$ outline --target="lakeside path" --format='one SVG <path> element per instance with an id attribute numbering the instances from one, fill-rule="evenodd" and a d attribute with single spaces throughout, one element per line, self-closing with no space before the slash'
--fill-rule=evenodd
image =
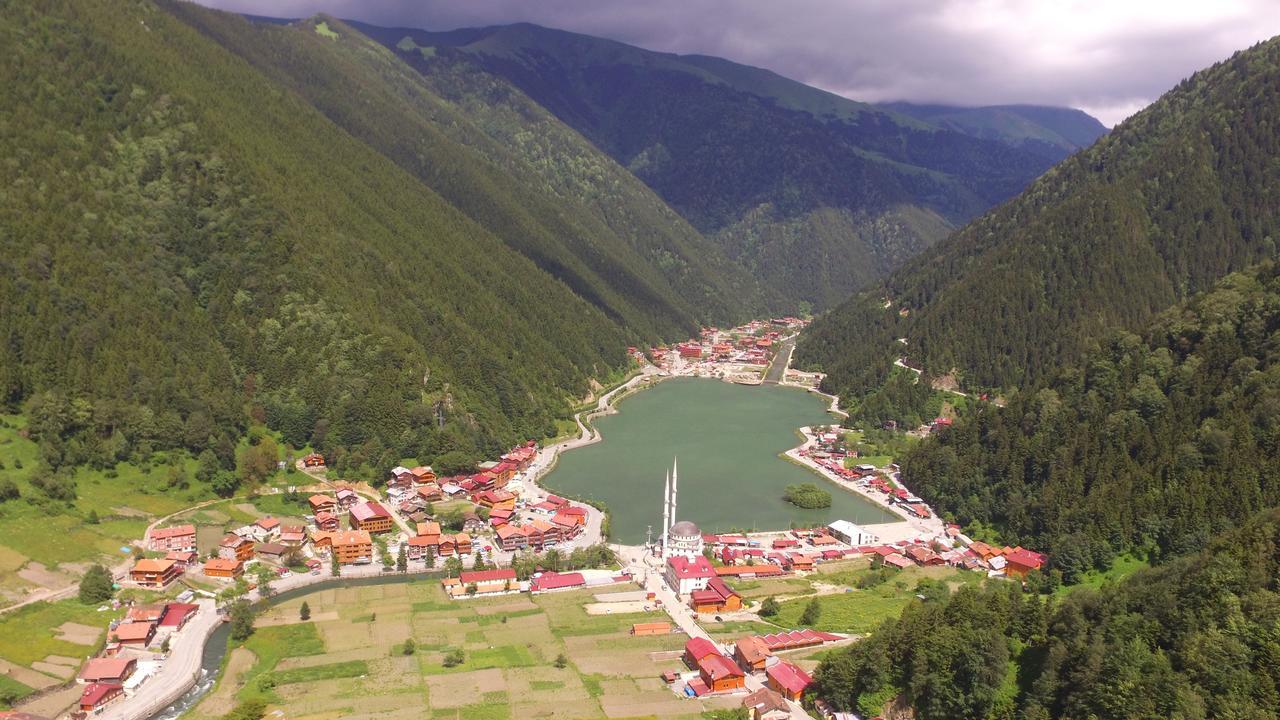
<path id="1" fill-rule="evenodd" d="M 799 429 L 805 438 L 805 443 L 784 453 L 788 458 L 808 468 L 823 478 L 847 491 L 859 494 L 870 502 L 902 518 L 899 522 L 872 524 L 864 526 L 878 536 L 881 543 L 893 543 L 922 536 L 933 536 L 945 532 L 944 522 L 935 515 L 927 519 L 919 519 L 898 505 L 886 503 L 881 496 L 858 484 L 844 479 L 824 468 L 801 451 L 806 451 L 816 445 L 816 437 L 811 426 Z"/>

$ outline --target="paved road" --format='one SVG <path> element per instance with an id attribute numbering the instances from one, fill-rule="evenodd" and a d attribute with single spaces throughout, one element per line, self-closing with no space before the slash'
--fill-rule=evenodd
<path id="1" fill-rule="evenodd" d="M 101 720 L 143 720 L 171 703 L 185 692 L 198 677 L 205 643 L 209 635 L 221 622 L 213 600 L 199 600 L 200 609 L 182 630 L 174 634 L 170 642 L 170 651 L 167 658 L 156 674 L 146 680 L 127 698 L 110 706 L 97 717 Z"/>

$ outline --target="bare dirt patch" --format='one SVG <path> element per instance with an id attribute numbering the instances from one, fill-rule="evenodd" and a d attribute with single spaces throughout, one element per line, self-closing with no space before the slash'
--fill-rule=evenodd
<path id="1" fill-rule="evenodd" d="M 91 646 L 95 645 L 103 630 L 102 628 L 71 622 L 66 622 L 54 629 L 58 634 L 57 639 L 78 645 Z"/>
<path id="2" fill-rule="evenodd" d="M 647 601 L 630 601 L 628 602 L 619 602 L 591 603 L 584 606 L 585 611 L 589 615 L 626 614 L 631 613 L 646 612 L 653 608 Z"/>
<path id="3" fill-rule="evenodd" d="M 66 656 L 50 655 L 44 658 L 44 662 L 57 665 L 63 665 L 78 668 L 81 661 L 76 658 Z"/>
<path id="4" fill-rule="evenodd" d="M 143 518 L 151 516 L 147 512 L 126 506 L 120 506 L 111 508 L 113 514 L 124 517 L 138 517 Z"/>
<path id="5" fill-rule="evenodd" d="M 44 662 L 45 661 L 37 661 L 32 663 L 31 667 L 36 670 L 65 680 L 70 678 L 75 674 L 76 668 Z"/>
<path id="6" fill-rule="evenodd" d="M 0 659 L 0 673 L 5 675 L 21 683 L 37 690 L 42 690 L 59 684 L 59 680 L 32 669 L 17 665 L 8 661 Z"/>
<path id="7" fill-rule="evenodd" d="M 48 693 L 19 704 L 14 709 L 43 717 L 58 717 L 65 711 L 77 703 L 83 691 L 83 687 L 77 684 L 71 684 L 70 686 Z"/>
<path id="8" fill-rule="evenodd" d="M 18 572 L 18 576 L 31 583 L 45 588 L 60 589 L 67 586 L 71 581 L 68 576 L 48 568 L 40 562 L 30 561 Z"/>

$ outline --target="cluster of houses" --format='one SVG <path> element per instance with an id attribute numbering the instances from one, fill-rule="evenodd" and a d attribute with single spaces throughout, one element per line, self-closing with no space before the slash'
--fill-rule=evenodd
<path id="1" fill-rule="evenodd" d="M 630 581 L 629 577 L 606 570 L 587 570 L 571 572 L 541 571 L 526 581 L 520 581 L 512 568 L 497 568 L 486 570 L 462 571 L 457 578 L 443 578 L 441 584 L 447 595 L 452 598 L 470 597 L 521 592 L 535 594 L 600 586 Z"/>
<path id="2" fill-rule="evenodd" d="M 109 625 L 107 643 L 98 655 L 87 660 L 77 676 L 77 680 L 83 687 L 78 704 L 79 711 L 87 715 L 95 714 L 123 699 L 144 681 L 155 674 L 165 659 L 164 649 L 169 639 L 192 619 L 200 609 L 198 605 L 184 601 L 192 595 L 188 592 L 177 601 L 133 606 L 129 607 L 124 618 Z"/>
<path id="3" fill-rule="evenodd" d="M 647 354 L 647 359 L 659 368 L 668 369 L 670 355 L 674 352 L 686 363 L 700 364 L 707 363 L 726 363 L 761 366 L 767 365 L 776 346 L 784 334 L 790 334 L 808 324 L 807 320 L 788 316 L 766 320 L 755 320 L 728 330 L 711 327 L 701 329 L 699 336 L 676 344 L 672 347 L 664 346 L 649 347 Z M 629 347 L 627 352 L 639 361 L 644 361 L 646 353 L 635 347 Z"/>
<path id="4" fill-rule="evenodd" d="M 838 432 L 830 428 L 816 432 L 812 446 L 799 450 L 799 454 L 810 459 L 828 473 L 840 480 L 853 483 L 873 494 L 883 495 L 883 504 L 900 506 L 914 517 L 921 519 L 933 518 L 933 512 L 924 500 L 916 496 L 901 484 L 897 465 L 890 465 L 890 478 L 883 477 L 873 464 L 857 464 L 851 467 L 847 466 L 847 462 L 858 457 L 856 451 L 848 450 Z"/>
<path id="5" fill-rule="evenodd" d="M 760 680 L 763 687 L 747 695 L 742 702 L 754 717 L 770 720 L 790 717 L 791 709 L 787 701 L 802 702 L 806 691 L 812 683 L 812 678 L 800 667 L 778 656 L 778 652 L 812 647 L 844 639 L 839 635 L 808 630 L 745 637 L 737 639 L 729 649 L 701 636 L 692 638 L 685 643 L 683 661 L 696 674 L 686 679 L 683 688 L 684 694 L 695 697 L 745 691 L 748 676 Z M 679 673 L 669 672 L 663 678 L 673 684 L 682 677 Z"/>
<path id="6" fill-rule="evenodd" d="M 678 569 L 669 558 L 666 571 L 669 586 L 683 597 L 695 590 L 704 590 L 711 577 L 759 578 L 812 570 L 820 563 L 869 557 L 875 565 L 899 568 L 945 565 L 962 569 L 985 571 L 990 575 L 1023 578 L 1031 571 L 1042 569 L 1047 561 L 1046 555 L 1019 547 L 996 547 L 967 538 L 956 525 L 947 525 L 943 533 L 931 538 L 921 538 L 881 544 L 875 535 L 848 520 L 837 520 L 822 528 L 792 530 L 768 542 L 735 534 L 720 535 L 703 534 L 703 543 L 723 565 L 714 567 L 708 562 L 704 565 L 683 558 Z M 729 600 L 717 607 L 707 604 L 708 609 L 698 612 L 722 612 L 733 607 Z"/>
<path id="7" fill-rule="evenodd" d="M 243 574 L 248 563 L 256 559 L 271 563 L 282 569 L 290 553 L 302 550 L 310 540 L 305 525 L 284 525 L 279 519 L 268 516 L 229 532 L 220 539 L 214 555 L 201 563 L 198 555 L 195 525 L 188 524 L 152 529 L 147 536 L 147 549 L 155 553 L 165 553 L 161 556 L 138 559 L 129 572 L 129 580 L 137 586 L 152 589 L 163 589 L 197 566 L 205 577 L 234 580 Z"/>

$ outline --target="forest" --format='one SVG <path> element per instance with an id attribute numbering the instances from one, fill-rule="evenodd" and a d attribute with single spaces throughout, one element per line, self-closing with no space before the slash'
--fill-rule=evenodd
<path id="1" fill-rule="evenodd" d="M 911 603 L 899 618 L 887 621 L 866 639 L 828 654 L 814 673 L 819 694 L 839 709 L 874 717 L 889 708 L 912 707 L 918 720 L 1090 719 L 1273 719 L 1280 711 L 1280 587 L 1280 511 L 1270 510 L 1250 518 L 1193 553 L 1101 588 L 1077 588 L 1057 597 L 1025 592 L 1018 583 L 991 581 L 981 588 L 963 586 L 952 594 Z"/>
<path id="2" fill-rule="evenodd" d="M 1273 129 L 1280 120 L 1280 41 L 1272 39 L 1193 75 L 1087 149 L 1058 164 L 1013 200 L 993 210 L 911 260 L 885 280 L 818 319 L 797 345 L 796 362 L 829 373 L 824 389 L 842 396 L 856 397 L 883 385 L 894 359 L 904 357 L 934 376 L 955 372 L 966 389 L 994 392 L 1033 387 L 1088 352 L 1113 327 L 1138 332 L 1157 314 L 1182 299 L 1211 287 L 1219 278 L 1274 256 L 1280 198 L 1280 137 Z M 898 411 L 910 412 L 908 396 Z"/>
<path id="3" fill-rule="evenodd" d="M 1012 396 L 1005 408 L 987 404 L 911 450 L 900 460 L 904 482 L 951 520 L 992 532 L 1008 545 L 1020 544 L 1050 553 L 1053 566 L 1069 584 L 1091 569 L 1105 569 L 1120 554 L 1135 553 L 1158 560 L 1198 550 L 1211 538 L 1280 501 L 1280 268 L 1268 261 L 1247 272 L 1228 276 L 1218 287 L 1161 316 L 1142 336 L 1122 331 L 1111 334 L 1098 349 L 1042 387 Z"/>
<path id="4" fill-rule="evenodd" d="M 595 380 L 608 382 L 627 370 L 626 346 L 691 334 L 701 324 L 764 308 L 762 295 L 645 187 L 561 126 L 562 145 L 524 152 L 506 150 L 470 119 L 433 94 L 417 74 L 369 39 L 328 40 L 311 25 L 257 30 L 243 19 L 181 3 L 40 0 L 0 8 L 0 31 L 10 58 L 0 69 L 0 187 L 0 411 L 27 414 L 50 478 L 71 465 L 103 467 L 170 448 L 216 459 L 223 472 L 233 469 L 238 445 L 250 427 L 271 427 L 289 446 L 321 449 L 339 471 L 373 475 L 405 457 L 450 458 L 462 466 L 525 439 L 548 437 Z M 394 146 L 386 135 L 393 121 L 419 128 L 420 147 Z M 580 213 L 564 213 L 557 195 L 593 196 Z M 381 103 L 387 114 L 357 117 L 363 101 Z M 521 181 L 495 180 L 502 163 Z M 598 258 L 568 245 L 586 238 Z M 306 74 L 303 61 L 327 74 Z"/>

